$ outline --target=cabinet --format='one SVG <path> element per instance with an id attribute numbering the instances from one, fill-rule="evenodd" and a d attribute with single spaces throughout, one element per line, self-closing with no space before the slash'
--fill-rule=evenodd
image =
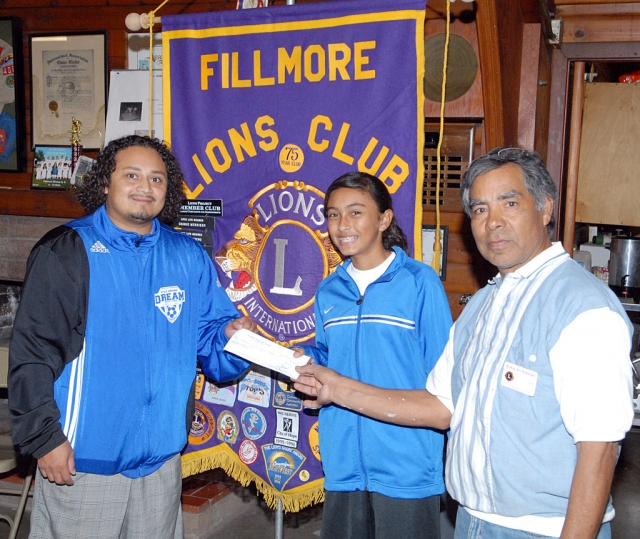
<path id="1" fill-rule="evenodd" d="M 640 85 L 612 83 L 586 83 L 585 88 L 577 192 L 576 221 L 585 223 L 636 226 L 640 225 Z"/>

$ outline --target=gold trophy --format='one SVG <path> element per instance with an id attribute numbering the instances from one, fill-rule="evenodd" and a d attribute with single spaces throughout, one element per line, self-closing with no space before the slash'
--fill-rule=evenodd
<path id="1" fill-rule="evenodd" d="M 72 119 L 72 127 L 69 132 L 71 135 L 70 139 L 71 143 L 72 152 L 71 173 L 75 170 L 77 162 L 82 153 L 81 137 L 80 136 L 81 132 L 82 122 L 74 117 Z"/>

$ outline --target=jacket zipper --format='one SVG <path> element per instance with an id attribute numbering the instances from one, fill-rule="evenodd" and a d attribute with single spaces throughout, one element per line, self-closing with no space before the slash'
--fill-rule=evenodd
<path id="1" fill-rule="evenodd" d="M 139 237 L 135 242 L 136 251 L 134 253 L 136 260 L 136 270 L 138 274 L 137 280 L 138 284 L 138 299 L 141 303 L 145 300 L 142 297 L 143 290 L 140 285 L 143 281 L 143 264 L 140 252 L 137 250 L 140 246 L 143 240 L 143 235 L 139 235 Z M 143 417 L 148 417 L 150 407 L 152 391 L 151 386 L 151 362 L 147 352 L 145 356 L 147 387 L 147 393 L 145 401 Z M 148 459 L 151 455 L 151 436 L 149 430 L 149 426 L 145 431 L 145 435 L 144 460 Z M 150 339 L 147 325 L 147 321 L 143 319 L 143 329 L 146 339 Z M 148 427 L 150 421 L 145 421 Z M 150 350 L 149 345 L 145 349 Z"/>
<path id="2" fill-rule="evenodd" d="M 355 362 L 358 379 L 362 379 L 359 366 L 360 366 L 359 346 L 360 336 L 361 318 L 363 306 L 362 306 L 364 299 L 364 294 L 361 294 L 359 298 L 356 302 L 358 306 L 357 325 L 356 333 L 355 354 L 356 361 Z M 362 417 L 359 413 L 357 416 L 357 420 L 359 451 L 358 451 L 361 456 L 363 455 L 362 447 L 364 446 L 362 438 Z M 368 491 L 368 477 L 366 464 L 362 463 L 362 459 L 361 457 L 362 468 L 365 484 L 365 491 Z"/>
<path id="3" fill-rule="evenodd" d="M 367 289 L 364 293 L 360 294 L 359 299 L 355 301 L 358 308 L 358 313 L 357 318 L 355 362 L 358 379 L 361 379 L 361 375 L 359 367 L 360 362 L 359 351 L 359 346 L 361 322 L 361 318 L 363 307 L 362 307 Z M 363 445 L 361 423 L 363 419 L 359 413 L 357 416 L 358 442 L 359 446 L 358 451 L 361 456 L 363 455 L 362 449 Z M 366 466 L 363 462 L 362 471 L 365 481 L 365 491 L 369 491 L 368 487 L 369 481 Z M 381 275 L 377 280 L 369 284 L 368 288 L 374 284 L 380 282 Z M 349 276 L 350 281 L 355 285 L 355 281 Z M 392 277 L 398 271 L 396 269 L 390 277 Z"/>

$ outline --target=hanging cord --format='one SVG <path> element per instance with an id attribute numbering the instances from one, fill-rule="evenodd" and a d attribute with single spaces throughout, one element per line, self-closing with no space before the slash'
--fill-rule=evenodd
<path id="1" fill-rule="evenodd" d="M 169 0 L 164 0 L 156 9 L 151 11 L 148 13 L 149 21 L 149 33 L 150 37 L 149 56 L 149 113 L 148 136 L 153 139 L 153 65 L 154 61 L 153 54 L 153 32 L 154 18 L 156 14 Z"/>
<path id="2" fill-rule="evenodd" d="M 437 168 L 436 177 L 436 197 L 435 201 L 436 209 L 436 226 L 434 242 L 434 252 L 431 267 L 440 275 L 440 260 L 442 251 L 441 234 L 440 205 L 440 182 L 441 160 L 441 149 L 443 140 L 444 128 L 444 119 L 446 88 L 446 76 L 448 61 L 448 54 L 450 35 L 450 0 L 446 0 L 446 24 L 444 54 L 441 95 L 440 124 L 439 129 L 439 137 L 436 154 L 436 164 Z"/>

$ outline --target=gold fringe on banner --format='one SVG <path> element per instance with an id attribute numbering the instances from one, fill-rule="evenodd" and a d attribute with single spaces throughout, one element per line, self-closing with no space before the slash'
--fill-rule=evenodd
<path id="1" fill-rule="evenodd" d="M 262 478 L 249 470 L 239 459 L 236 453 L 225 444 L 218 446 L 182 456 L 182 474 L 183 478 L 215 468 L 222 468 L 226 474 L 236 480 L 244 487 L 248 486 L 251 482 L 255 482 L 257 490 L 262 494 L 268 507 L 274 511 L 277 506 L 277 500 L 281 500 L 284 512 L 297 512 L 307 507 L 324 501 L 323 479 L 319 479 L 306 484 L 284 492 L 279 491 L 270 485 Z"/>

